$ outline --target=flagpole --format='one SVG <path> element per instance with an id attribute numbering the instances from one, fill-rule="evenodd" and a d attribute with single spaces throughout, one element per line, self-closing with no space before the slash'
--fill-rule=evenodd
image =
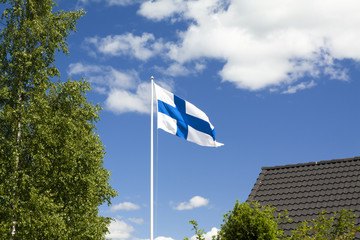
<path id="1" fill-rule="evenodd" d="M 150 172 L 151 170 L 150 177 L 150 201 L 150 240 L 153 240 L 154 230 L 154 223 L 153 204 L 154 206 L 153 199 L 153 175 L 153 116 L 154 106 L 153 108 L 154 90 L 154 78 L 155 77 L 151 76 L 151 167 Z"/>

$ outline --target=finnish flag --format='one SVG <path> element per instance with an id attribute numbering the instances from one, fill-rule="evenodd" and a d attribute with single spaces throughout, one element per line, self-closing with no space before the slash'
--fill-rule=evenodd
<path id="1" fill-rule="evenodd" d="M 157 127 L 162 129 L 174 135 L 176 135 L 187 140 L 203 146 L 218 147 L 224 145 L 215 140 L 215 131 L 214 126 L 210 123 L 209 119 L 205 113 L 192 104 L 178 97 L 172 93 L 162 88 L 156 84 L 154 84 L 158 108 L 157 121 Z"/>

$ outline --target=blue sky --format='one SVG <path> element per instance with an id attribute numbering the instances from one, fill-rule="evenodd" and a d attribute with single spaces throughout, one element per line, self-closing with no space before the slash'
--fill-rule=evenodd
<path id="1" fill-rule="evenodd" d="M 66 10 L 84 9 L 88 13 L 78 23 L 77 32 L 69 37 L 69 57 L 58 55 L 57 64 L 64 80 L 70 77 L 75 80 L 84 77 L 92 84 L 93 91 L 88 94 L 89 101 L 100 104 L 104 108 L 97 126 L 98 132 L 107 149 L 103 165 L 112 172 L 111 186 L 118 191 L 119 196 L 113 199 L 113 206 L 101 206 L 101 214 L 115 218 L 110 227 L 112 239 L 149 239 L 150 219 L 149 197 L 150 191 L 150 77 L 154 76 L 156 82 L 202 109 L 209 117 L 216 130 L 218 141 L 226 144 L 219 148 L 202 147 L 185 141 L 161 130 L 155 131 L 155 237 L 159 240 L 179 240 L 193 235 L 189 221 L 193 219 L 210 234 L 220 228 L 223 214 L 232 209 L 237 199 L 245 202 L 263 166 L 274 166 L 359 156 L 360 146 L 359 108 L 360 72 L 360 29 L 360 3 L 355 0 L 334 1 L 308 0 L 276 0 L 270 1 L 220 0 L 58 0 L 59 8 Z"/>

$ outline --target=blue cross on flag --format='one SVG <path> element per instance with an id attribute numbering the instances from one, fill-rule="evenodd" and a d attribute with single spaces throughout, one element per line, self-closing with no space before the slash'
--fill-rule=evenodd
<path id="1" fill-rule="evenodd" d="M 157 121 L 157 127 L 162 129 L 174 135 L 176 135 L 188 141 L 193 142 L 202 146 L 218 147 L 224 144 L 215 141 L 215 130 L 209 119 L 205 113 L 192 104 L 178 97 L 172 93 L 162 88 L 156 84 L 154 84 L 158 108 Z"/>

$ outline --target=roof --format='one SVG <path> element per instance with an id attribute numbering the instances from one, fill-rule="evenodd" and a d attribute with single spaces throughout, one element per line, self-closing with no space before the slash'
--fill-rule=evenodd
<path id="1" fill-rule="evenodd" d="M 338 159 L 316 162 L 270 167 L 262 167 L 262 170 L 249 196 L 247 201 L 256 201 L 261 205 L 270 205 L 276 207 L 278 211 L 288 210 L 289 217 L 294 220 L 292 223 L 285 223 L 281 227 L 287 233 L 296 227 L 301 221 L 315 219 L 323 209 L 324 210 L 331 213 L 343 209 L 352 210 L 355 215 L 359 218 L 360 210 L 360 157 L 353 157 L 355 158 Z M 359 219 L 355 219 L 355 223 L 359 224 Z"/>

